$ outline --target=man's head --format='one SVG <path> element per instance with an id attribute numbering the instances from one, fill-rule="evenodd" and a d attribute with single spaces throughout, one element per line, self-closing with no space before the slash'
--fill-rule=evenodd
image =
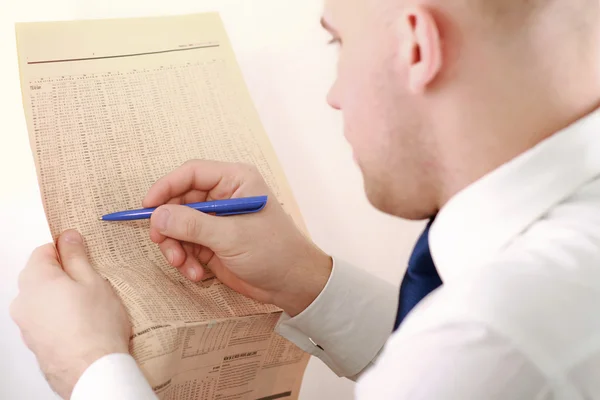
<path id="1" fill-rule="evenodd" d="M 599 68 L 600 44 L 596 37 L 596 25 L 600 0 L 326 0 L 323 24 L 340 46 L 337 78 L 328 96 L 329 105 L 343 112 L 346 138 L 353 148 L 355 158 L 363 173 L 367 195 L 372 204 L 383 211 L 406 218 L 417 219 L 430 217 L 454 194 L 478 178 L 524 151 L 586 112 L 600 99 Z"/>

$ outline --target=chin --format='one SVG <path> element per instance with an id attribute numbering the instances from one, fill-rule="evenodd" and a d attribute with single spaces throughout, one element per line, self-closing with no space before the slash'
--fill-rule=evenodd
<path id="1" fill-rule="evenodd" d="M 392 210 L 387 203 L 391 200 L 392 196 L 388 196 L 383 189 L 384 185 L 373 177 L 378 175 L 376 174 L 371 174 L 361 163 L 355 156 L 355 161 L 361 172 L 363 180 L 363 188 L 367 199 L 373 207 L 385 213 L 391 214 Z"/>
<path id="2" fill-rule="evenodd" d="M 368 179 L 365 175 L 364 182 L 364 188 L 367 199 L 372 206 L 383 213 L 405 219 L 416 221 L 431 218 L 435 213 L 432 208 L 428 206 L 428 202 L 418 197 L 414 197 L 410 195 L 415 190 L 403 190 L 399 193 L 394 190 L 394 185 L 384 182 Z"/>
<path id="3" fill-rule="evenodd" d="M 389 185 L 385 185 L 380 182 L 377 182 L 372 179 L 369 179 L 363 172 L 364 185 L 364 189 L 367 199 L 372 206 L 378 210 L 386 214 L 397 215 L 397 208 L 396 200 L 391 192 L 389 194 Z"/>

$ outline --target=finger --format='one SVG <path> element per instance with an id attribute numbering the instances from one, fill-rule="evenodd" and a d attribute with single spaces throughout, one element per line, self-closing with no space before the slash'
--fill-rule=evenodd
<path id="1" fill-rule="evenodd" d="M 204 272 L 203 268 L 194 254 L 194 250 L 187 246 L 183 246 L 188 248 L 186 248 L 186 258 L 183 264 L 178 268 L 180 272 L 190 280 L 190 281 L 195 282 L 199 281 L 203 278 Z"/>
<path id="2" fill-rule="evenodd" d="M 167 238 L 159 244 L 159 248 L 167 261 L 170 265 L 177 268 L 181 266 L 184 262 L 186 257 L 186 253 L 180 242 L 174 239 Z"/>
<path id="3" fill-rule="evenodd" d="M 170 199 L 165 203 L 168 204 L 179 204 L 179 205 L 183 204 L 183 201 L 182 196 L 178 196 L 171 199 Z"/>
<path id="4" fill-rule="evenodd" d="M 10 303 L 9 308 L 9 314 L 12 320 L 20 327 L 21 325 L 21 317 L 23 313 L 22 308 L 22 301 L 20 296 L 18 296 Z"/>
<path id="5" fill-rule="evenodd" d="M 22 290 L 28 286 L 37 282 L 42 282 L 47 280 L 66 276 L 60 264 L 56 250 L 53 244 L 46 244 L 35 249 L 32 253 L 26 265 L 19 275 L 18 280 L 18 284 L 19 290 Z"/>
<path id="6" fill-rule="evenodd" d="M 207 197 L 207 193 L 194 190 L 185 194 L 186 195 L 176 197 L 169 200 L 166 204 L 173 204 L 180 205 L 209 200 L 209 197 Z M 167 239 L 166 237 L 155 230 L 150 230 L 150 239 L 155 243 L 160 244 Z M 163 253 L 168 260 L 169 258 L 167 253 Z"/>
<path id="7" fill-rule="evenodd" d="M 214 192 L 218 198 L 227 198 L 233 195 L 247 176 L 255 172 L 253 167 L 244 165 L 214 161 L 202 160 L 193 160 L 186 163 L 172 172 L 158 180 L 149 190 L 143 201 L 143 207 L 155 207 L 165 203 L 170 199 L 180 196 L 192 190 L 196 190 L 205 193 Z"/>
<path id="8" fill-rule="evenodd" d="M 207 192 L 216 186 L 222 178 L 223 174 L 223 166 L 219 163 L 211 161 L 207 161 L 193 160 L 185 163 L 180 167 L 158 180 L 149 190 L 143 201 L 143 207 L 152 207 L 157 206 L 166 202 L 170 199 L 181 195 L 193 189 L 200 190 Z"/>
<path id="9" fill-rule="evenodd" d="M 192 256 L 197 259 L 201 266 L 208 264 L 211 260 L 214 254 L 214 253 L 210 248 L 203 246 L 191 243 L 183 242 L 182 246 L 187 257 Z"/>
<path id="10" fill-rule="evenodd" d="M 203 213 L 186 206 L 176 205 L 165 205 L 158 208 L 151 217 L 151 231 L 156 231 L 150 234 L 154 236 L 161 235 L 186 242 L 194 243 L 214 249 L 215 246 L 222 246 L 232 241 L 236 235 L 236 226 L 232 219 L 218 217 Z"/>
<path id="11" fill-rule="evenodd" d="M 196 190 L 192 190 L 181 196 L 178 196 L 168 200 L 165 204 L 177 204 L 181 205 L 186 204 L 206 201 L 210 199 L 210 195 L 206 192 Z"/>
<path id="12" fill-rule="evenodd" d="M 150 237 L 151 241 L 155 243 L 161 245 L 165 240 L 169 239 L 164 235 L 163 235 L 156 229 L 152 227 L 152 224 L 150 227 Z"/>
<path id="13" fill-rule="evenodd" d="M 92 267 L 88 259 L 82 237 L 76 230 L 67 230 L 58 238 L 58 250 L 64 271 L 74 280 L 83 283 L 91 283 L 98 279 L 101 279 L 99 274 Z"/>
<path id="14" fill-rule="evenodd" d="M 13 321 L 18 327 L 21 340 L 26 347 L 33 351 L 31 339 L 27 329 L 33 321 L 28 317 L 29 313 L 28 314 L 27 306 L 21 297 L 17 297 L 10 305 L 9 312 L 10 316 Z"/>
<path id="15" fill-rule="evenodd" d="M 196 258 L 198 254 L 200 249 L 202 246 L 186 242 L 181 242 L 182 247 L 186 253 L 186 256 L 191 256 L 195 258 Z"/>
<path id="16" fill-rule="evenodd" d="M 202 246 L 199 251 L 197 257 L 197 258 L 201 265 L 205 265 L 209 264 L 214 255 L 214 253 L 210 248 Z"/>
<path id="17" fill-rule="evenodd" d="M 178 204 L 188 204 L 192 203 L 208 201 L 212 200 L 210 193 L 205 192 L 196 190 L 195 190 L 188 192 L 181 197 L 181 202 Z"/>

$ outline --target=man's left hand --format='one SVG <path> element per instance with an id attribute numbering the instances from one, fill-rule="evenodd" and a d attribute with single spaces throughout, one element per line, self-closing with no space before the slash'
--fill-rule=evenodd
<path id="1" fill-rule="evenodd" d="M 57 242 L 58 254 L 52 243 L 35 249 L 19 278 L 19 294 L 11 305 L 11 316 L 20 328 L 24 342 L 35 355 L 50 385 L 61 397 L 68 399 L 76 383 L 85 370 L 97 359 L 112 353 L 127 353 L 131 328 L 126 310 L 111 286 L 92 267 L 86 255 L 83 239 L 79 233 L 71 230 L 62 234 Z"/>

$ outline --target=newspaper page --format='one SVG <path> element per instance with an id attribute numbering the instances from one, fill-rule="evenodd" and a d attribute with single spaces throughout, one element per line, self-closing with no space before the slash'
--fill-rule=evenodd
<path id="1" fill-rule="evenodd" d="M 129 348 L 160 399 L 296 399 L 309 356 L 273 331 L 282 310 L 249 300 L 224 286 L 210 274 L 201 283 L 192 283 L 167 263 L 156 245 L 149 240 L 149 220 L 114 223 L 99 222 L 98 216 L 114 211 L 139 208 L 148 188 L 158 179 L 190 159 L 207 159 L 255 164 L 286 211 L 306 234 L 299 210 L 255 110 L 219 15 L 210 13 L 181 16 L 16 24 L 16 32 L 24 110 L 45 213 L 54 239 L 65 230 L 73 227 L 83 234 L 92 264 L 111 283 L 126 306 L 134 328 Z"/>

